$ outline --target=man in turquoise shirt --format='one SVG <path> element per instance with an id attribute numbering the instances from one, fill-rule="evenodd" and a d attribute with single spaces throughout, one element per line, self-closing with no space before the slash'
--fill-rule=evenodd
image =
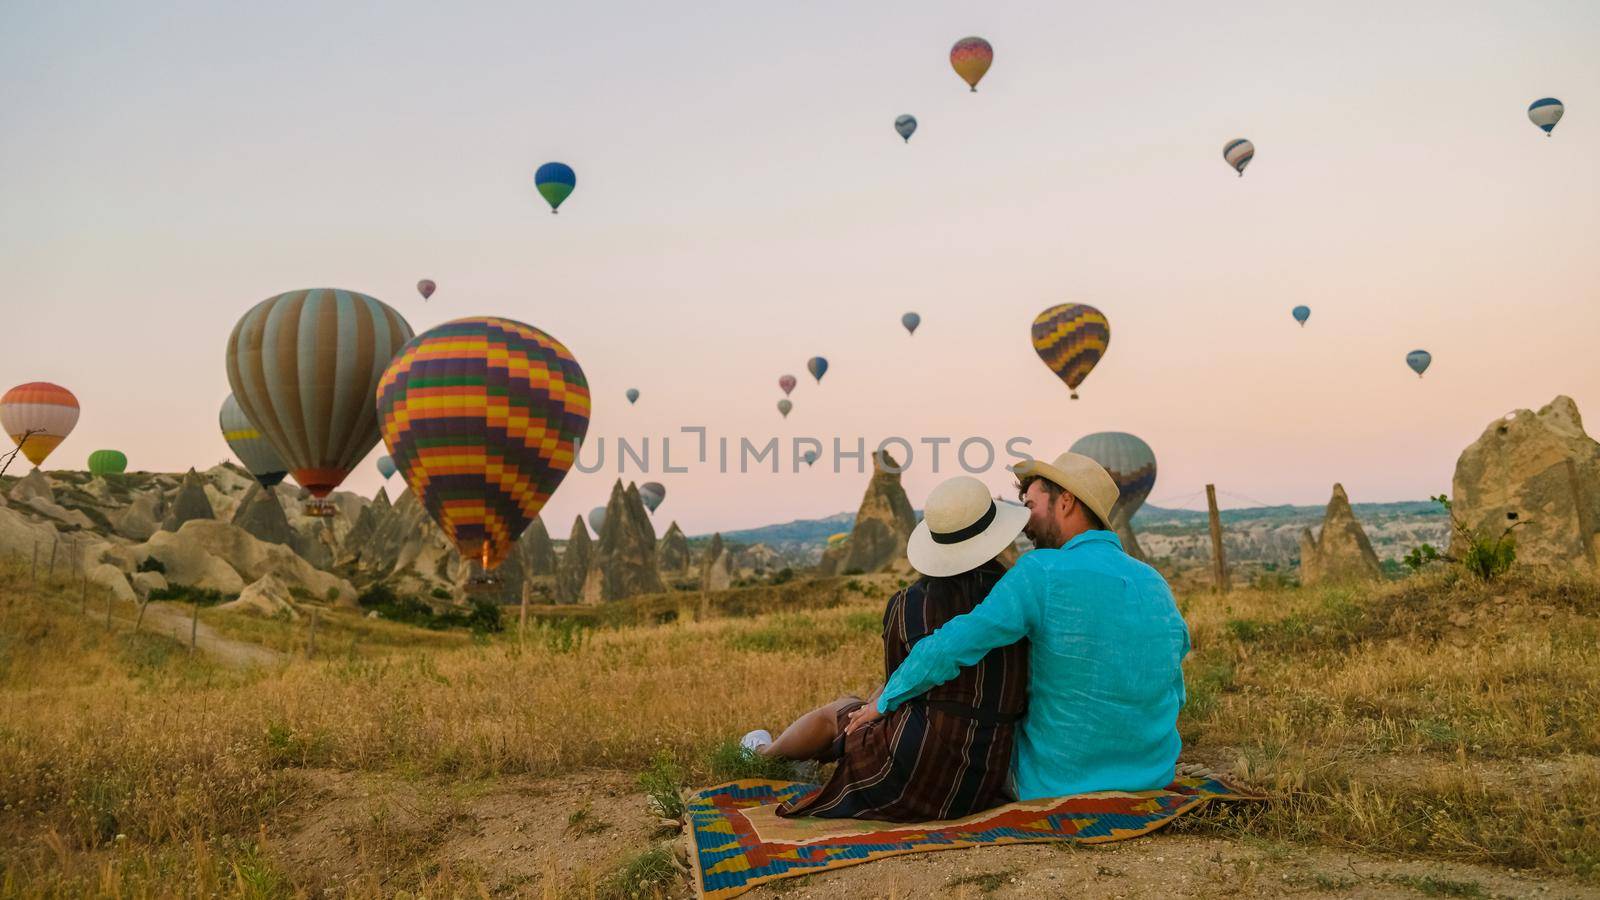
<path id="1" fill-rule="evenodd" d="M 946 680 L 993 649 L 1027 637 L 1031 642 L 1029 707 L 1019 733 L 1013 762 L 1019 800 L 1106 790 L 1134 791 L 1165 788 L 1172 780 L 1181 742 L 1175 722 L 1186 695 L 1180 663 L 1189 650 L 1189 634 L 1166 581 L 1155 569 L 1125 554 L 1118 536 L 1104 527 L 1119 493 L 1109 474 L 1089 457 L 1067 452 L 1050 464 L 1032 460 L 1016 467 L 1020 497 L 1032 512 L 1026 532 L 1039 549 L 1026 553 L 972 612 L 955 618 L 916 644 L 876 700 L 854 715 L 847 730 L 853 731 Z"/>

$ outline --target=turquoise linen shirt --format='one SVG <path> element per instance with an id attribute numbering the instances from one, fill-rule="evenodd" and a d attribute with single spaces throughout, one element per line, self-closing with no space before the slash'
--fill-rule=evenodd
<path id="1" fill-rule="evenodd" d="M 1013 766 L 1019 800 L 1097 791 L 1161 789 L 1171 782 L 1182 743 L 1175 722 L 1186 697 L 1181 662 L 1190 649 L 1189 634 L 1167 582 L 1155 569 L 1127 555 L 1114 532 L 1094 530 L 1078 535 L 1059 550 L 1040 549 L 1026 553 L 971 612 L 956 617 L 917 643 L 888 681 L 877 704 L 883 714 L 957 675 L 959 668 L 977 663 L 989 650 L 1026 638 L 1031 640 L 1029 706 L 1018 733 Z"/>

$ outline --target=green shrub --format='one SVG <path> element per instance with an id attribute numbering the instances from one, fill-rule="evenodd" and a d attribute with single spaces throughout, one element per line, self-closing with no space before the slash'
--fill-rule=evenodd
<path id="1" fill-rule="evenodd" d="M 180 584 L 171 584 L 166 587 L 152 590 L 147 598 L 152 601 L 179 601 L 209 607 L 237 599 L 237 595 L 226 595 L 219 591 Z"/>
<path id="2" fill-rule="evenodd" d="M 153 572 L 164 575 L 166 571 L 164 564 L 154 556 L 148 556 L 136 566 L 136 572 Z"/>
<path id="3" fill-rule="evenodd" d="M 686 781 L 685 772 L 668 751 L 660 751 L 652 759 L 649 768 L 638 776 L 638 785 L 647 795 L 654 811 L 664 818 L 681 819 L 686 811 L 680 792 Z"/>
<path id="4" fill-rule="evenodd" d="M 1459 565 L 1470 574 L 1483 581 L 1490 581 L 1508 571 L 1515 562 L 1516 556 L 1514 529 L 1528 523 L 1518 519 L 1516 513 L 1508 513 L 1507 518 L 1511 523 L 1497 536 L 1467 527 L 1454 514 L 1449 496 L 1441 494 L 1431 499 L 1443 506 L 1449 516 L 1453 534 L 1466 549 L 1459 558 L 1425 543 L 1414 549 L 1403 559 L 1404 564 L 1415 572 L 1434 562 L 1445 562 Z"/>
<path id="5" fill-rule="evenodd" d="M 716 782 L 746 779 L 794 780 L 795 770 L 792 762 L 786 759 L 765 756 L 748 750 L 735 741 L 728 741 L 714 747 L 707 758 L 707 766 Z"/>

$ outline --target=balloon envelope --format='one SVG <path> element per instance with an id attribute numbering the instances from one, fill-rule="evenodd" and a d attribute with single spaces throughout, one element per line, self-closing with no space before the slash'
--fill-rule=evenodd
<path id="1" fill-rule="evenodd" d="M 921 320 L 920 314 L 913 312 L 906 312 L 901 318 L 901 323 L 910 334 L 914 335 L 915 330 L 919 327 Z"/>
<path id="2" fill-rule="evenodd" d="M 1294 319 L 1303 326 L 1310 316 L 1311 312 L 1310 307 L 1303 305 L 1298 305 L 1293 308 L 1292 313 Z"/>
<path id="3" fill-rule="evenodd" d="M 1228 142 L 1225 146 L 1223 152 L 1225 161 L 1242 177 L 1245 169 L 1253 158 L 1255 150 L 1252 142 L 1246 139 L 1241 138 Z"/>
<path id="4" fill-rule="evenodd" d="M 625 393 L 626 398 L 630 404 L 635 404 L 640 395 L 639 389 L 634 388 L 630 388 Z"/>
<path id="5" fill-rule="evenodd" d="M 791 375 L 784 375 L 779 378 L 778 383 L 786 396 L 790 394 L 797 384 L 796 378 Z"/>
<path id="6" fill-rule="evenodd" d="M 1109 321 L 1096 308 L 1080 304 L 1062 304 L 1045 310 L 1038 315 L 1032 324 L 1032 342 L 1036 352 L 1051 371 L 1069 387 L 1073 399 L 1077 398 L 1076 389 L 1088 375 L 1105 353 L 1109 343 Z"/>
<path id="7" fill-rule="evenodd" d="M 818 356 L 810 359 L 807 363 L 807 368 L 819 384 L 829 365 L 828 361 L 822 357 Z"/>
<path id="8" fill-rule="evenodd" d="M 37 467 L 41 465 L 50 454 L 73 430 L 79 418 L 80 408 L 75 395 L 64 387 L 46 382 L 34 382 L 16 386 L 0 397 L 0 426 L 21 449 L 21 453 Z"/>
<path id="9" fill-rule="evenodd" d="M 818 452 L 814 450 L 810 450 L 804 454 L 803 459 L 809 467 L 814 464 L 818 457 Z"/>
<path id="10" fill-rule="evenodd" d="M 386 367 L 414 333 L 400 314 L 382 302 L 357 292 L 337 289 L 313 289 L 288 292 L 260 302 L 240 319 L 227 343 L 227 375 L 239 407 L 287 464 L 296 481 L 318 499 L 326 497 L 364 459 L 380 439 L 374 393 Z"/>
<path id="11" fill-rule="evenodd" d="M 436 283 L 430 279 L 421 279 L 417 285 L 417 289 L 424 300 L 430 299 L 436 289 Z"/>
<path id="12" fill-rule="evenodd" d="M 502 318 L 474 316 L 445 323 L 418 336 L 386 367 L 376 392 L 384 440 L 401 475 L 465 560 L 477 560 L 486 571 L 498 566 L 559 485 L 574 461 L 577 444 L 587 431 L 591 402 L 586 376 L 565 345 L 533 326 Z"/>
<path id="13" fill-rule="evenodd" d="M 789 399 L 785 398 L 777 401 L 777 408 L 785 419 L 794 406 Z"/>
<path id="14" fill-rule="evenodd" d="M 1409 352 L 1406 357 L 1406 363 L 1420 378 L 1431 364 L 1431 355 L 1428 351 L 1419 349 Z"/>
<path id="15" fill-rule="evenodd" d="M 575 188 L 576 181 L 574 172 L 571 167 L 559 162 L 548 162 L 539 167 L 534 176 L 536 188 L 551 207 L 552 213 L 557 212 L 559 207 Z"/>
<path id="16" fill-rule="evenodd" d="M 588 514 L 588 522 L 598 537 L 603 528 L 606 517 L 606 508 L 603 506 L 597 506 L 590 510 Z"/>
<path id="17" fill-rule="evenodd" d="M 1564 106 L 1558 99 L 1546 97 L 1533 102 L 1528 109 L 1528 116 L 1531 122 L 1544 131 L 1548 137 L 1564 114 Z"/>
<path id="18" fill-rule="evenodd" d="M 1101 432 L 1082 437 L 1070 447 L 1070 451 L 1087 456 L 1099 463 L 1111 475 L 1119 490 L 1119 495 L 1110 513 L 1112 522 L 1106 523 L 1114 528 L 1127 524 L 1152 491 L 1156 481 L 1157 467 L 1153 452 L 1146 442 L 1134 435 L 1121 432 Z"/>
<path id="19" fill-rule="evenodd" d="M 641 499 L 650 512 L 654 512 L 665 499 L 666 491 L 665 486 L 657 482 L 647 482 L 639 486 L 639 491 Z"/>
<path id="20" fill-rule="evenodd" d="M 225 400 L 219 413 L 219 425 L 225 440 L 236 457 L 263 488 L 270 488 L 282 482 L 287 474 L 287 466 L 277 452 L 245 414 L 234 396 L 230 394 Z"/>
<path id="21" fill-rule="evenodd" d="M 392 457 L 385 455 L 378 458 L 375 465 L 386 481 L 397 472 L 397 467 Z"/>
<path id="22" fill-rule="evenodd" d="M 904 114 L 897 117 L 894 122 L 894 127 L 897 133 L 908 143 L 910 138 L 916 130 L 918 125 L 916 118 L 908 114 Z"/>
<path id="23" fill-rule="evenodd" d="M 107 449 L 94 451 L 88 456 L 88 468 L 91 474 L 98 477 L 110 474 L 119 474 L 126 471 L 128 461 L 126 455 L 120 451 Z"/>
<path id="24" fill-rule="evenodd" d="M 950 62 L 956 72 L 975 93 L 977 84 L 984 76 L 993 62 L 993 48 L 983 37 L 969 36 L 956 42 L 950 52 Z"/>

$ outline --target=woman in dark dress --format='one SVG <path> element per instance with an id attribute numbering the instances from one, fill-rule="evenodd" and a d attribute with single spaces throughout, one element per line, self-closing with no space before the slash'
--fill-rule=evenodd
<path id="1" fill-rule="evenodd" d="M 848 696 L 804 715 L 774 740 L 764 731 L 751 732 L 742 743 L 752 751 L 770 756 L 838 763 L 829 781 L 818 790 L 778 809 L 779 815 L 914 821 L 958 818 L 1011 801 L 1010 777 L 1015 729 L 1027 707 L 1028 645 L 1025 641 L 994 650 L 950 681 L 849 735 L 844 727 L 851 713 L 870 701 Z M 1026 508 L 992 500 L 982 483 L 965 475 L 942 483 L 929 495 L 924 518 L 908 544 L 908 559 L 923 577 L 890 599 L 884 617 L 885 678 L 901 664 L 914 644 L 952 618 L 973 610 L 1005 572 L 998 558 L 1010 547 L 1029 517 Z"/>

